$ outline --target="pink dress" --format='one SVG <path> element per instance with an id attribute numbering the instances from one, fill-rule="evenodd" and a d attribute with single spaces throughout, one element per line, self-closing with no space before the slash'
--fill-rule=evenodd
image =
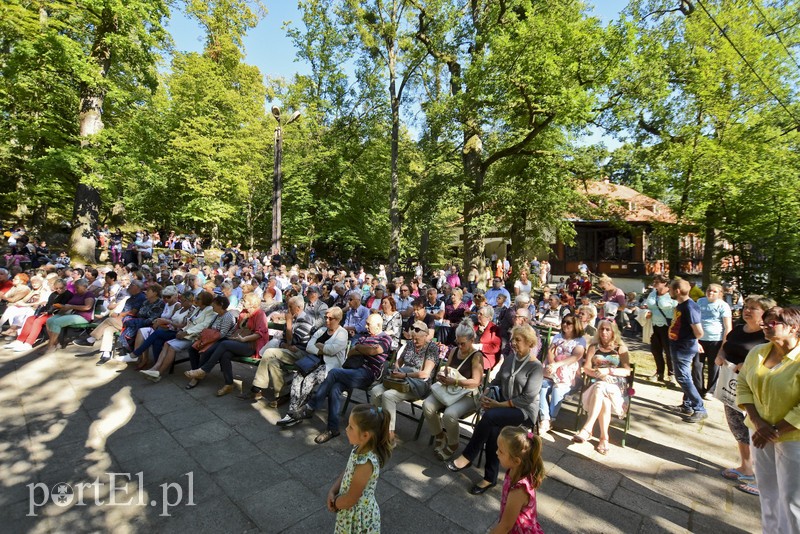
<path id="1" fill-rule="evenodd" d="M 503 515 L 510 490 L 520 489 L 528 495 L 528 504 L 522 508 L 513 527 L 510 532 L 512 534 L 543 534 L 543 531 L 537 519 L 536 500 L 536 494 L 535 490 L 532 486 L 530 477 L 525 477 L 512 486 L 510 472 L 506 471 L 502 494 L 501 504 L 500 517 Z"/>

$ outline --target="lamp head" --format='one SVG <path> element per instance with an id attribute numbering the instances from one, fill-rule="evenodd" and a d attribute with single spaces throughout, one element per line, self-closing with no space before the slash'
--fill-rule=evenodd
<path id="1" fill-rule="evenodd" d="M 277 106 L 272 106 L 271 111 L 276 120 L 280 121 L 281 115 L 280 108 Z"/>

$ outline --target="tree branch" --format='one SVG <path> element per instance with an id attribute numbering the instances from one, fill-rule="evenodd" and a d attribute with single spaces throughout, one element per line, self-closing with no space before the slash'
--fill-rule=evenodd
<path id="1" fill-rule="evenodd" d="M 485 173 L 492 164 L 503 158 L 514 155 L 522 150 L 553 121 L 556 115 L 555 113 L 550 113 L 546 115 L 544 120 L 531 129 L 523 139 L 516 143 L 494 153 L 481 164 L 481 170 Z"/>

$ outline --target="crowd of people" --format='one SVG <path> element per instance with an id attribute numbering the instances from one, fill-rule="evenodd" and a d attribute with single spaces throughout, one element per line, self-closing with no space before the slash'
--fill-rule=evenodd
<path id="1" fill-rule="evenodd" d="M 98 366 L 114 360 L 134 364 L 145 379 L 158 383 L 180 354 L 188 354 L 187 389 L 196 388 L 218 365 L 224 381 L 216 396 L 233 393 L 233 360 L 239 356 L 258 359 L 254 380 L 239 397 L 277 409 L 289 402 L 278 427 L 295 426 L 327 407 L 326 428 L 314 439 L 319 445 L 340 436 L 342 423 L 354 449 L 345 471 L 329 493 L 327 506 L 339 514 L 336 526 L 374 525 L 379 513 L 372 494 L 376 477 L 398 439 L 396 421 L 400 403 L 420 401 L 425 422 L 433 438 L 432 453 L 452 471 L 466 469 L 485 451 L 484 477 L 468 491 L 479 496 L 497 483 L 500 468 L 507 469 L 499 529 L 522 524 L 536 532 L 535 489 L 541 481 L 541 438 L 552 430 L 565 397 L 578 392 L 588 416 L 572 440 L 578 444 L 593 440 L 597 428 L 596 452 L 607 455 L 611 446 L 608 430 L 612 417 L 625 415 L 629 402 L 630 355 L 621 334 L 635 307 L 634 321 L 647 323 L 656 370 L 651 381 L 676 381 L 685 395 L 681 404 L 672 408 L 692 424 L 707 418 L 704 401 L 719 388 L 719 368 L 732 365 L 738 374 L 737 402 L 725 410 L 742 462 L 721 475 L 739 481 L 741 491 L 770 497 L 762 506 L 764 525 L 775 525 L 775 533 L 797 523 L 800 490 L 793 474 L 800 465 L 800 385 L 798 381 L 800 310 L 777 307 L 770 299 L 755 294 L 743 300 L 742 322 L 735 324 L 723 287 L 711 283 L 694 302 L 689 281 L 655 276 L 651 290 L 631 299 L 607 275 L 598 278 L 599 299 L 593 299 L 588 269 L 562 279 L 553 290 L 541 273 L 547 262 L 531 262 L 514 278 L 503 261 L 497 260 L 495 272 L 481 274 L 475 265 L 463 278 L 457 267 L 442 269 L 426 280 L 421 272 L 389 278 L 382 267 L 375 275 L 359 270 L 334 269 L 318 259 L 306 268 L 284 263 L 280 253 L 258 257 L 228 246 L 221 261 L 201 264 L 152 255 L 157 236 L 142 231 L 131 256 L 104 267 L 79 267 L 52 261 L 36 266 L 13 262 L 0 271 L 0 301 L 5 306 L 0 321 L 9 351 L 31 351 L 44 332 L 48 351 L 60 349 L 66 329 L 97 325 L 72 342 L 99 349 Z M 341 403 L 357 389 L 369 391 L 370 404 L 354 407 L 347 421 L 340 421 Z M 475 428 L 468 445 L 459 452 L 459 424 L 474 414 Z M 174 247 L 192 239 L 170 234 L 162 244 Z M 109 246 L 115 247 L 115 234 L 109 234 Z"/>

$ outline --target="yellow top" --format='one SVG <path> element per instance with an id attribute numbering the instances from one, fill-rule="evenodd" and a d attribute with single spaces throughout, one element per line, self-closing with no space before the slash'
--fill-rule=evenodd
<path id="1" fill-rule="evenodd" d="M 737 404 L 741 407 L 746 404 L 754 404 L 759 415 L 772 426 L 783 420 L 798 429 L 781 435 L 777 441 L 800 441 L 800 344 L 784 356 L 779 364 L 770 369 L 763 365 L 772 347 L 772 343 L 766 343 L 755 347 L 750 351 L 738 375 L 737 392 Z M 746 417 L 745 424 L 752 429 L 756 429 L 750 419 Z"/>

